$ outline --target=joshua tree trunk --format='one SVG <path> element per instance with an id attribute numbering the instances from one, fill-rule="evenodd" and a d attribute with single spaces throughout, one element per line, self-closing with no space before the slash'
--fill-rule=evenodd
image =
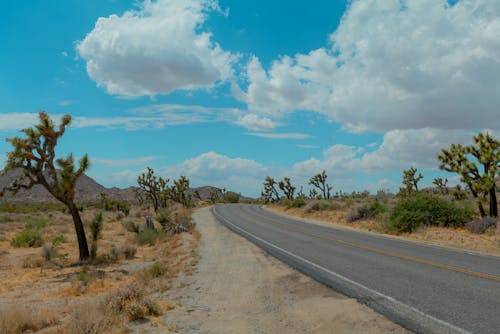
<path id="1" fill-rule="evenodd" d="M 71 204 L 66 204 L 72 216 L 74 224 L 78 242 L 79 248 L 79 256 L 80 260 L 87 260 L 90 255 L 86 237 L 83 225 L 78 209 L 74 203 L 69 203 Z"/>
<path id="2" fill-rule="evenodd" d="M 490 216 L 493 217 L 498 217 L 498 208 L 496 194 L 496 186 L 495 186 L 491 189 L 490 190 Z"/>

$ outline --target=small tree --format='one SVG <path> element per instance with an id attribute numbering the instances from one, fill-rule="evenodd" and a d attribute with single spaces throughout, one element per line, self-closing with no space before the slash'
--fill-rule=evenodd
<path id="1" fill-rule="evenodd" d="M 79 178 L 88 168 L 90 163 L 87 154 L 80 159 L 78 168 L 75 167 L 73 155 L 69 154 L 65 159 L 61 158 L 56 159 L 55 148 L 58 142 L 71 122 L 71 115 L 66 115 L 62 117 L 58 130 L 56 130 L 54 123 L 46 112 L 40 111 L 39 116 L 40 122 L 36 126 L 22 130 L 26 138 L 15 137 L 7 139 L 15 149 L 7 154 L 7 162 L 3 172 L 18 168 L 23 171 L 22 176 L 11 184 L 0 191 L 0 198 L 6 190 L 15 193 L 22 189 L 30 189 L 36 185 L 42 185 L 52 196 L 65 205 L 72 216 L 78 243 L 80 260 L 85 260 L 89 258 L 89 251 L 83 224 L 77 207 L 74 200 L 76 183 Z"/>
<path id="2" fill-rule="evenodd" d="M 280 197 L 278 190 L 276 188 L 277 183 L 274 179 L 268 176 L 267 176 L 263 184 L 264 185 L 264 189 L 261 194 L 262 197 L 265 203 L 271 202 L 275 202 L 279 201 Z"/>
<path id="3" fill-rule="evenodd" d="M 424 176 L 420 173 L 416 177 L 417 169 L 413 167 L 411 168 L 403 171 L 403 181 L 402 183 L 404 184 L 405 188 L 400 188 L 400 192 L 404 193 L 409 194 L 415 191 L 417 192 L 419 191 L 418 187 L 418 183 L 423 177 Z"/>
<path id="4" fill-rule="evenodd" d="M 173 201 L 181 204 L 185 207 L 189 207 L 192 206 L 192 196 L 187 194 L 189 187 L 190 182 L 185 176 L 181 176 L 178 180 L 174 180 L 174 184 L 168 191 L 169 195 L 168 197 Z"/>
<path id="5" fill-rule="evenodd" d="M 482 198 L 489 198 L 489 216 L 494 217 L 498 217 L 498 211 L 496 193 L 496 179 L 500 166 L 500 141 L 493 138 L 491 134 L 487 133 L 480 133 L 473 137 L 473 145 L 463 146 L 459 144 L 452 144 L 448 150 L 442 149 L 438 157 L 441 163 L 440 168 L 449 172 L 453 172 L 459 174 L 461 178 L 461 182 L 465 183 L 476 200 L 482 218 L 487 215 L 482 203 Z"/>
<path id="6" fill-rule="evenodd" d="M 435 178 L 432 183 L 438 188 L 441 193 L 441 194 L 446 195 L 449 193 L 447 185 L 448 181 L 448 180 L 446 177 L 445 179 L 439 178 Z"/>
<path id="7" fill-rule="evenodd" d="M 309 185 L 311 185 L 318 189 L 321 193 L 323 197 L 323 199 L 330 199 L 330 193 L 332 189 L 332 186 L 326 183 L 328 177 L 324 169 L 321 173 L 319 173 L 312 177 L 309 181 Z"/>
<path id="8" fill-rule="evenodd" d="M 147 200 L 153 205 L 153 209 L 157 212 L 160 208 L 164 208 L 167 206 L 168 194 L 169 191 L 168 186 L 169 179 L 165 179 L 161 177 L 157 177 L 152 167 L 147 167 L 147 172 L 139 175 L 137 182 L 141 191 L 140 196 L 143 197 Z"/>
<path id="9" fill-rule="evenodd" d="M 294 198 L 294 194 L 296 187 L 291 184 L 291 182 L 290 178 L 286 177 L 281 181 L 279 181 L 278 186 L 283 192 L 285 196 L 288 200 L 293 200 Z"/>
<path id="10" fill-rule="evenodd" d="M 90 224 L 90 228 L 92 243 L 91 247 L 90 254 L 91 259 L 95 259 L 97 255 L 98 240 L 101 236 L 102 235 L 103 223 L 103 216 L 102 212 L 99 212 L 94 218 L 92 222 Z"/>

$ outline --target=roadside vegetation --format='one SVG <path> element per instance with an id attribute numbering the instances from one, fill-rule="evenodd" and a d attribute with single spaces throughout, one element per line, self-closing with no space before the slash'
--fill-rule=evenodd
<path id="1" fill-rule="evenodd" d="M 131 202 L 109 197 L 102 192 L 98 201 L 91 203 L 79 203 L 75 201 L 76 183 L 90 165 L 90 158 L 85 154 L 76 165 L 72 153 L 63 159 L 56 156 L 57 145 L 71 122 L 71 116 L 65 114 L 57 128 L 46 112 L 39 112 L 39 125 L 21 131 L 25 136 L 7 139 L 13 146 L 2 173 L 14 169 L 23 170 L 22 175 L 0 191 L 0 199 L 7 193 L 15 193 L 37 186 L 43 186 L 58 203 L 17 203 L 1 202 L 0 207 L 0 259 L 2 263 L 0 295 L 0 333 L 18 333 L 43 331 L 49 333 L 107 333 L 127 330 L 129 323 L 139 320 L 151 322 L 158 326 L 164 326 L 159 315 L 177 306 L 174 302 L 163 299 L 161 292 L 171 288 L 172 279 L 181 273 L 188 276 L 192 272 L 198 237 L 191 216 L 192 209 L 201 203 L 189 190 L 189 179 L 183 176 L 170 185 L 168 179 L 156 176 L 152 167 L 138 177 L 137 201 Z"/>
<path id="2" fill-rule="evenodd" d="M 382 233 L 399 235 L 445 245 L 500 254 L 500 246 L 497 196 L 500 177 L 500 142 L 489 133 L 480 133 L 474 137 L 471 145 L 453 145 L 449 148 L 441 150 L 437 156 L 441 169 L 459 176 L 461 183 L 452 187 L 448 185 L 448 179 L 439 178 L 433 179 L 431 187 L 421 187 L 425 176 L 413 167 L 403 171 L 402 186 L 396 195 L 382 190 L 372 195 L 368 191 L 347 193 L 335 189 L 329 184 L 326 170 L 311 177 L 308 183 L 309 191 L 306 196 L 303 186 L 294 185 L 288 176 L 279 181 L 269 176 L 264 180 L 261 200 L 271 208 L 286 213 L 331 222 Z"/>

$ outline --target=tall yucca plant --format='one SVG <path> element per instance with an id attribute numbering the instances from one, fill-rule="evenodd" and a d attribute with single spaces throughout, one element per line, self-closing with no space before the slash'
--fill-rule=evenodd
<path id="1" fill-rule="evenodd" d="M 87 155 L 80 159 L 78 169 L 75 165 L 73 155 L 69 154 L 66 158 L 56 158 L 55 149 L 58 142 L 71 122 L 71 115 L 64 115 L 57 130 L 47 112 L 39 111 L 39 124 L 21 131 L 25 134 L 24 138 L 16 137 L 7 139 L 15 149 L 7 154 L 7 162 L 2 173 L 14 169 L 23 169 L 23 174 L 10 185 L 0 190 L 0 198 L 7 191 L 15 193 L 22 189 L 29 189 L 38 184 L 43 186 L 54 198 L 65 204 L 73 219 L 78 242 L 80 260 L 85 260 L 89 258 L 89 251 L 83 224 L 78 210 L 74 201 L 76 181 L 88 168 L 90 163 Z"/>

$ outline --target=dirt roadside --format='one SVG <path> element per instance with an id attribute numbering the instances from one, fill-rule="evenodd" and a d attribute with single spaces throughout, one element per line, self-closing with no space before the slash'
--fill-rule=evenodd
<path id="1" fill-rule="evenodd" d="M 194 218 L 201 236 L 198 252 L 199 262 L 192 276 L 178 277 L 174 288 L 166 293 L 168 298 L 177 302 L 179 306 L 165 314 L 163 327 L 141 326 L 137 332 L 146 333 L 302 333 L 410 333 L 404 329 L 363 305 L 334 291 L 290 268 L 216 222 L 207 207 L 194 212 Z"/>

